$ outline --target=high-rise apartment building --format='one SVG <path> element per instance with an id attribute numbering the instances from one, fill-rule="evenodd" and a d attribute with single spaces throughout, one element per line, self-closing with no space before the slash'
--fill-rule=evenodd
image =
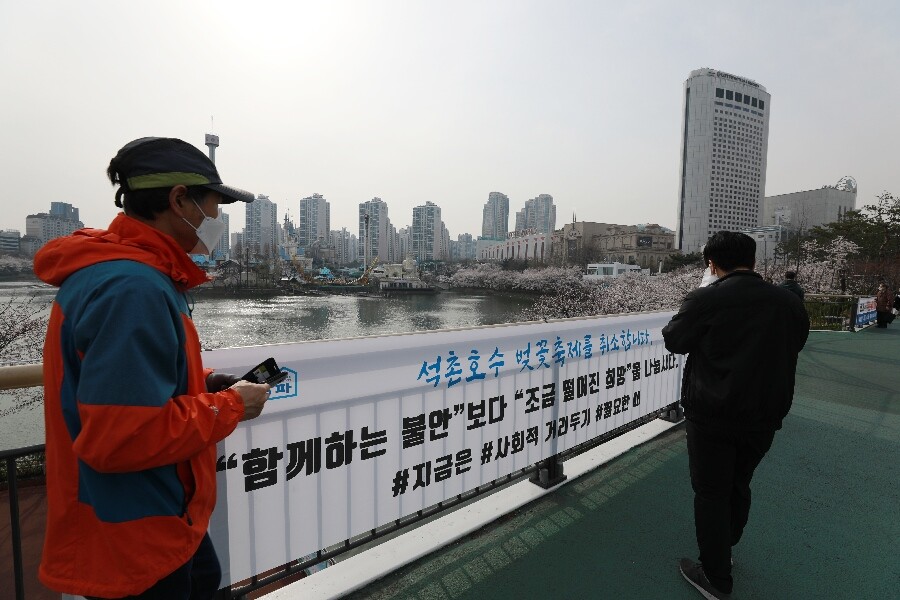
<path id="1" fill-rule="evenodd" d="M 403 257 L 401 253 L 402 250 L 400 236 L 398 229 L 391 223 L 389 227 L 389 233 L 388 237 L 389 245 L 388 249 L 389 257 L 389 261 L 392 263 L 397 263 L 402 261 Z"/>
<path id="2" fill-rule="evenodd" d="M 721 230 L 737 231 L 758 226 L 762 218 L 765 185 L 770 105 L 770 95 L 765 88 L 752 80 L 711 69 L 693 70 L 684 84 L 682 135 L 676 241 L 677 247 L 686 253 L 697 252 L 714 232 Z"/>
<path id="3" fill-rule="evenodd" d="M 212 254 L 212 258 L 217 259 L 226 259 L 230 258 L 230 230 L 229 232 L 230 222 L 229 215 L 220 208 L 218 210 L 218 218 L 224 222 L 225 228 L 215 249 Z"/>
<path id="4" fill-rule="evenodd" d="M 358 260 L 358 242 L 357 237 L 346 230 L 346 228 L 342 228 L 340 231 L 336 230 L 330 232 L 330 239 L 329 244 L 334 250 L 335 262 L 339 265 L 355 264 Z"/>
<path id="5" fill-rule="evenodd" d="M 307 248 L 318 242 L 322 245 L 326 245 L 329 241 L 330 223 L 330 205 L 321 194 L 316 193 L 300 200 L 297 234 L 298 247 Z"/>
<path id="6" fill-rule="evenodd" d="M 50 215 L 73 221 L 80 221 L 79 214 L 79 209 L 70 204 L 61 202 L 51 202 Z"/>
<path id="7" fill-rule="evenodd" d="M 509 200 L 507 196 L 499 192 L 491 192 L 483 210 L 482 237 L 488 239 L 493 239 L 497 240 L 506 238 L 509 228 Z"/>
<path id="8" fill-rule="evenodd" d="M 273 257 L 278 254 L 278 239 L 279 225 L 277 221 L 277 204 L 271 201 L 267 196 L 259 194 L 254 201 L 246 204 L 245 213 L 245 224 L 243 240 L 244 248 L 250 251 L 250 256 Z"/>
<path id="9" fill-rule="evenodd" d="M 396 229 L 392 226 L 388 217 L 388 205 L 381 199 L 376 197 L 369 201 L 359 204 L 359 256 L 370 264 L 376 256 L 380 262 L 391 262 L 394 258 L 392 253 Z"/>
<path id="10" fill-rule="evenodd" d="M 556 208 L 554 204 L 552 196 L 548 194 L 541 194 L 536 197 L 525 202 L 524 208 L 516 213 L 516 222 L 515 231 L 533 230 L 538 233 L 552 234 L 555 229 L 556 215 Z"/>
<path id="11" fill-rule="evenodd" d="M 397 238 L 398 242 L 398 254 L 397 258 L 400 262 L 404 260 L 410 255 L 411 247 L 411 240 L 410 227 L 405 227 L 398 230 Z"/>
<path id="12" fill-rule="evenodd" d="M 232 258 L 239 261 L 243 259 L 243 254 L 244 236 L 243 232 L 235 232 L 230 234 L 230 249 L 234 254 Z"/>
<path id="13" fill-rule="evenodd" d="M 64 236 L 84 227 L 83 223 L 78 219 L 79 210 L 70 204 L 58 202 L 51 202 L 51 213 L 40 213 L 26 216 L 26 235 L 39 241 L 41 247 L 52 239 Z"/>
<path id="14" fill-rule="evenodd" d="M 521 210 L 516 212 L 515 217 L 514 232 L 519 232 L 524 231 L 525 227 L 526 216 L 525 214 L 526 212 L 524 208 Z"/>
<path id="15" fill-rule="evenodd" d="M 412 223 L 410 230 L 410 252 L 418 262 L 440 260 L 447 260 L 449 256 L 449 235 L 441 218 L 441 211 L 440 207 L 429 201 L 424 204 L 413 208 Z"/>
<path id="16" fill-rule="evenodd" d="M 476 241 L 471 234 L 459 234 L 456 240 L 450 240 L 450 260 L 458 261 L 473 260 L 476 258 Z"/>

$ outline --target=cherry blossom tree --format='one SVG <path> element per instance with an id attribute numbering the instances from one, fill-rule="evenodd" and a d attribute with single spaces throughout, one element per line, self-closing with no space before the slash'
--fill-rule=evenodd
<path id="1" fill-rule="evenodd" d="M 32 296 L 25 299 L 11 298 L 0 306 L 0 365 L 37 363 L 42 361 L 43 342 L 48 320 L 46 308 L 46 304 Z M 16 391 L 16 400 L 12 405 L 0 410 L 0 417 L 28 408 L 32 408 L 40 403 L 43 397 L 42 388 L 27 388 Z"/>
<path id="2" fill-rule="evenodd" d="M 822 294 L 840 294 L 846 291 L 842 283 L 842 278 L 852 270 L 851 258 L 859 253 L 859 245 L 839 235 L 822 247 L 815 239 L 802 242 L 801 258 L 798 268 L 798 283 L 803 286 L 807 293 Z"/>
<path id="3" fill-rule="evenodd" d="M 544 320 L 556 318 L 602 315 L 677 309 L 686 294 L 698 286 L 702 278 L 703 269 L 696 267 L 686 267 L 671 272 L 653 276 L 634 274 L 626 274 L 597 282 L 582 280 L 557 287 L 555 291 L 541 297 L 531 308 L 524 311 L 522 316 L 526 320 Z"/>
<path id="4" fill-rule="evenodd" d="M 451 287 L 462 288 L 482 288 L 500 291 L 541 293 L 551 293 L 558 289 L 576 284 L 582 280 L 582 274 L 577 268 L 551 267 L 526 269 L 522 271 L 503 270 L 500 265 L 492 263 L 483 263 L 457 270 L 450 278 Z"/>

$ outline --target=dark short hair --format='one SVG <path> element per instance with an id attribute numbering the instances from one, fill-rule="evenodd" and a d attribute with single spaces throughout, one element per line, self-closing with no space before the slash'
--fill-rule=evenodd
<path id="1" fill-rule="evenodd" d="M 711 260 L 719 267 L 726 271 L 730 271 L 739 268 L 748 268 L 752 269 L 755 265 L 756 249 L 756 242 L 749 236 L 740 232 L 719 231 L 710 238 L 703 250 L 704 259 L 708 264 Z"/>
<path id="2" fill-rule="evenodd" d="M 791 280 L 796 278 L 796 272 L 792 271 L 786 271 L 785 274 L 785 278 L 787 279 L 791 279 Z"/>
<path id="3" fill-rule="evenodd" d="M 125 191 L 122 195 L 117 194 L 115 204 L 124 210 L 125 214 L 129 216 L 137 216 L 149 220 L 155 219 L 157 215 L 168 209 L 169 205 L 168 196 L 171 188 L 152 188 L 143 190 Z M 198 186 L 187 186 L 187 195 L 199 203 L 211 190 Z"/>

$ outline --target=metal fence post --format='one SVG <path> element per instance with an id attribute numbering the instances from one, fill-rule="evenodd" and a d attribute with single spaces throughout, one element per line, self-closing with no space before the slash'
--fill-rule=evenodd
<path id="1" fill-rule="evenodd" d="M 20 523 L 19 520 L 19 509 L 16 470 L 16 457 L 7 457 L 6 461 L 9 490 L 10 515 L 13 552 L 14 586 L 17 600 L 24 600 L 25 596 L 24 589 L 23 564 Z"/>
<path id="2" fill-rule="evenodd" d="M 553 487 L 568 479 L 564 474 L 563 464 L 558 455 L 558 438 L 554 437 L 552 441 L 552 448 L 551 450 L 554 454 L 537 463 L 535 475 L 528 479 L 529 481 L 545 489 Z M 553 378 L 555 389 L 557 390 L 561 389 L 560 365 L 558 362 L 553 365 Z M 552 417 L 554 422 L 559 418 L 560 402 L 554 401 L 552 408 Z"/>
<path id="3" fill-rule="evenodd" d="M 567 477 L 564 473 L 563 463 L 556 454 L 538 463 L 536 474 L 528 480 L 545 489 L 553 488 L 567 479 Z"/>
<path id="4" fill-rule="evenodd" d="M 677 423 L 684 419 L 684 413 L 682 408 L 680 402 L 677 402 L 665 408 L 660 411 L 660 419 L 673 423 Z"/>

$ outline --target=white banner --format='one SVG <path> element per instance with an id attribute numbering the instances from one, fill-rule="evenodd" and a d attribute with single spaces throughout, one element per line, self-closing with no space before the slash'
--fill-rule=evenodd
<path id="1" fill-rule="evenodd" d="M 271 355 L 292 375 L 274 391 L 262 416 L 241 426 L 219 446 L 219 500 L 211 531 L 223 568 L 223 585 L 235 583 L 406 516 L 484 484 L 608 432 L 678 400 L 681 380 L 681 358 L 665 351 L 660 331 L 674 313 L 668 312 L 511 325 L 211 351 L 204 354 L 204 365 L 240 375 Z"/>
<path id="2" fill-rule="evenodd" d="M 857 305 L 855 328 L 858 329 L 864 328 L 876 320 L 877 316 L 876 303 L 876 297 L 859 297 Z"/>

